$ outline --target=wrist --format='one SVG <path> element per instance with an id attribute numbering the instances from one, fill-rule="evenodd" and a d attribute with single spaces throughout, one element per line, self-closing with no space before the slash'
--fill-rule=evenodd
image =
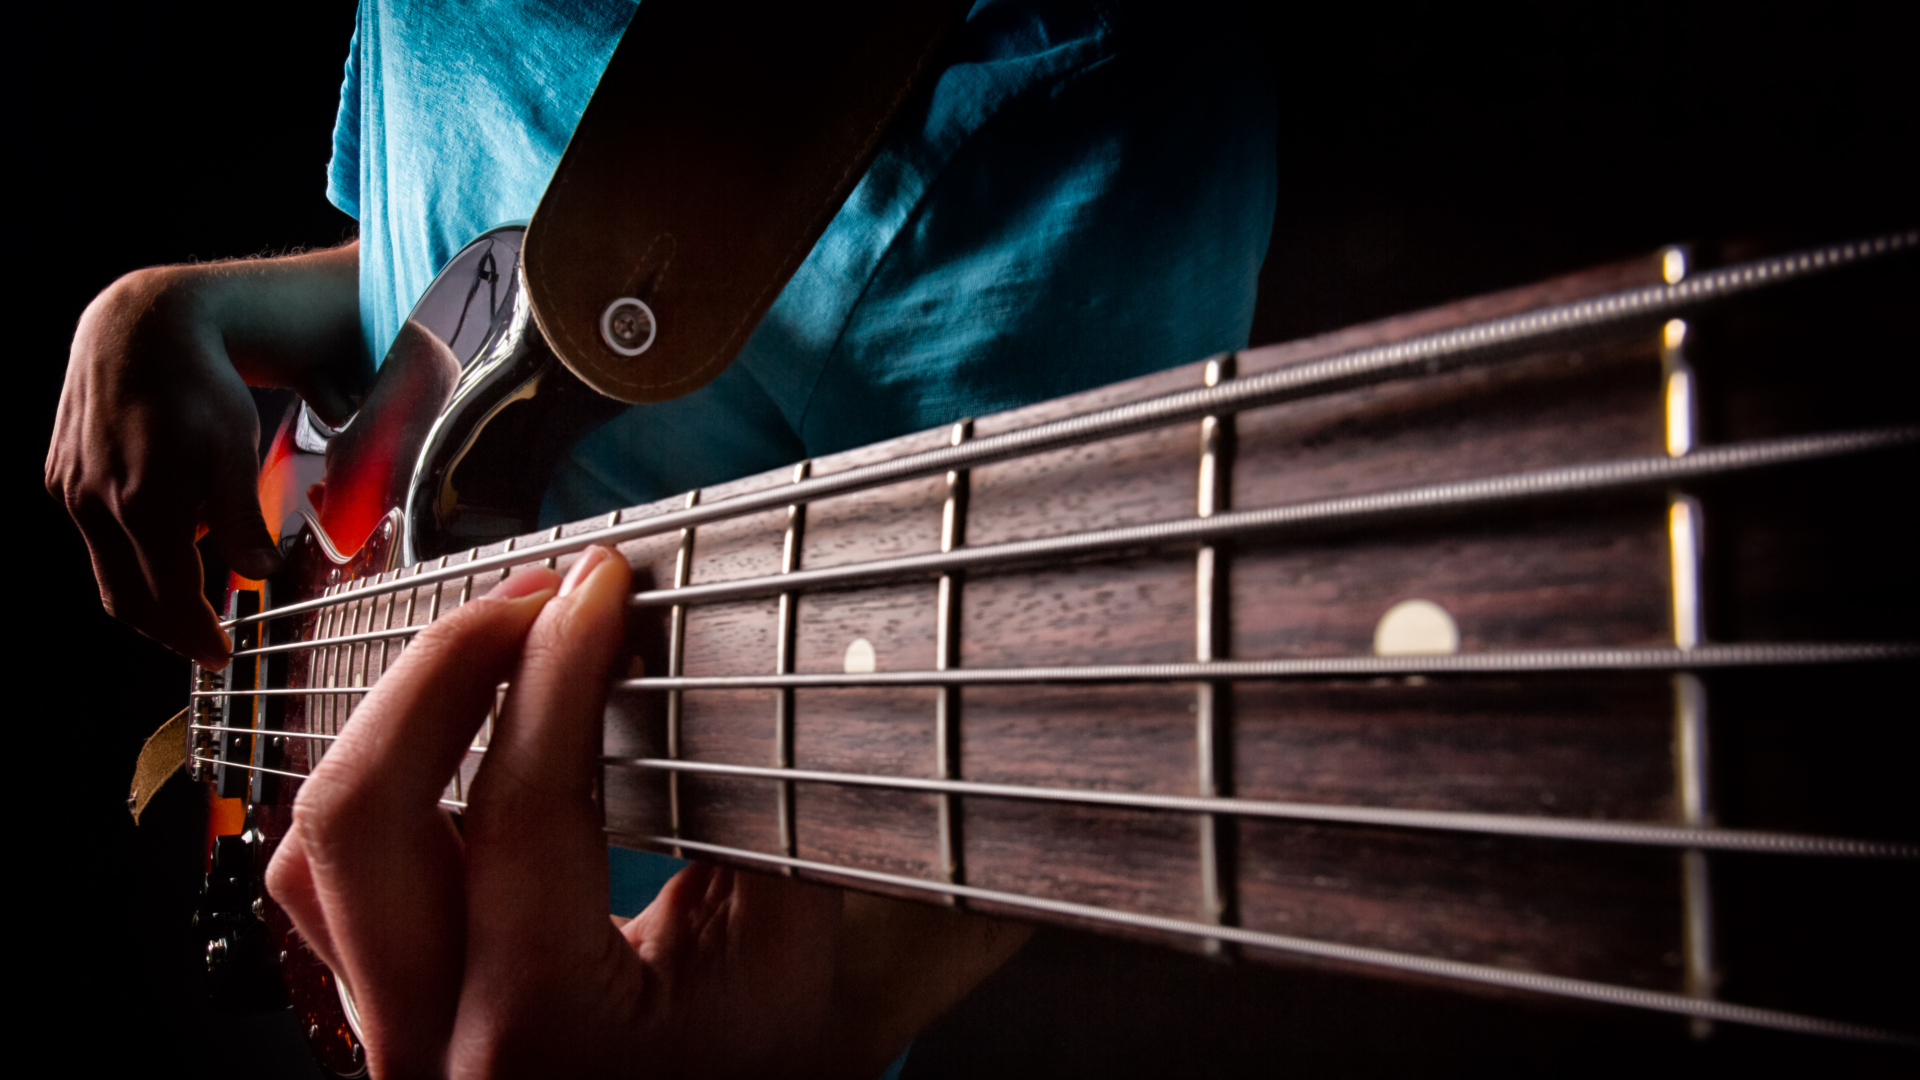
<path id="1" fill-rule="evenodd" d="M 371 380 L 373 366 L 365 352 L 359 326 L 357 245 L 317 253 L 206 264 L 153 267 L 129 275 L 121 281 L 130 289 L 150 296 L 149 311 L 178 328 L 212 336 L 240 378 L 250 385 L 295 389 L 329 420 L 338 424 L 351 409 L 346 403 L 360 394 Z"/>

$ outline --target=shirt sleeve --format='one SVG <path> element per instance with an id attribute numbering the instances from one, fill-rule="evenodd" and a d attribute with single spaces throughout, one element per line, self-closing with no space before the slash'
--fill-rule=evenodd
<path id="1" fill-rule="evenodd" d="M 350 42 L 332 140 L 332 151 L 328 167 L 326 196 L 332 204 L 356 220 L 360 219 L 360 152 L 361 84 L 358 60 L 359 29 L 357 24 Z"/>

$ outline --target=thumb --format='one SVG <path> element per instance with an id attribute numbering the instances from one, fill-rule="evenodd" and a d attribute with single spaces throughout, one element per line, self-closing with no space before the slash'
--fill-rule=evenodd
<path id="1" fill-rule="evenodd" d="M 261 579 L 278 570 L 283 561 L 266 526 L 256 491 L 257 458 L 249 449 L 228 444 L 212 471 L 204 505 L 204 519 L 217 551 L 230 568 L 247 578 Z"/>
<path id="2" fill-rule="evenodd" d="M 335 427 L 344 426 L 355 414 L 360 406 L 358 398 L 366 393 L 369 379 L 361 378 L 356 392 L 349 380 L 332 371 L 322 369 L 296 388 L 303 400 L 323 422 Z"/>

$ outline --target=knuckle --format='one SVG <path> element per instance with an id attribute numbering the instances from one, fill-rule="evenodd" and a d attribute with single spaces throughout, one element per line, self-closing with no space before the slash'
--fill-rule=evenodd
<path id="1" fill-rule="evenodd" d="M 264 877 L 264 882 L 269 895 L 284 906 L 284 901 L 299 883 L 295 879 L 293 861 L 295 849 L 303 843 L 299 835 L 295 833 L 277 847 L 269 861 Z"/>
<path id="2" fill-rule="evenodd" d="M 333 753 L 303 782 L 294 802 L 294 819 L 306 851 L 320 858 L 350 843 L 359 830 L 354 808 L 364 801 L 357 797 L 350 761 L 340 759 L 351 756 Z"/>
<path id="3" fill-rule="evenodd" d="M 468 632 L 465 624 L 474 620 L 468 613 L 471 602 L 426 627 L 414 636 L 395 666 L 404 664 L 410 667 L 435 666 L 445 661 L 448 654 L 459 650 Z"/>

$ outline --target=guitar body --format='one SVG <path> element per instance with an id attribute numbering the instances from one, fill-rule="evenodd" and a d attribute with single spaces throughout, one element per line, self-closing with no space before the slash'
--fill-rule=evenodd
<path id="1" fill-rule="evenodd" d="M 1764 293 L 1669 253 L 1293 344 L 1252 350 L 536 534 L 539 492 L 568 435 L 609 415 L 547 352 L 512 284 L 514 234 L 494 233 L 462 252 L 416 311 L 362 413 L 315 459 L 290 416 L 261 475 L 262 500 L 290 562 L 274 582 L 233 582 L 232 617 L 303 604 L 296 616 L 238 623 L 235 647 L 296 646 L 198 676 L 193 757 L 216 802 L 208 937 L 234 965 L 266 944 L 321 1064 L 350 1075 L 364 1062 L 334 981 L 259 885 L 298 786 L 359 699 L 417 628 L 491 585 L 519 551 L 559 565 L 604 532 L 637 569 L 633 638 L 649 675 L 618 687 L 607 718 L 604 812 L 613 841 L 910 898 L 1138 938 L 1237 961 L 1311 965 L 1636 1006 L 1693 1018 L 1872 1040 L 1911 1027 L 1920 999 L 1872 973 L 1920 958 L 1913 925 L 1916 816 L 1899 792 L 1915 741 L 1900 689 L 1914 674 L 1915 561 L 1914 237 L 1772 273 L 1811 279 Z M 445 798 L 456 809 L 484 753 L 485 731 Z"/>

